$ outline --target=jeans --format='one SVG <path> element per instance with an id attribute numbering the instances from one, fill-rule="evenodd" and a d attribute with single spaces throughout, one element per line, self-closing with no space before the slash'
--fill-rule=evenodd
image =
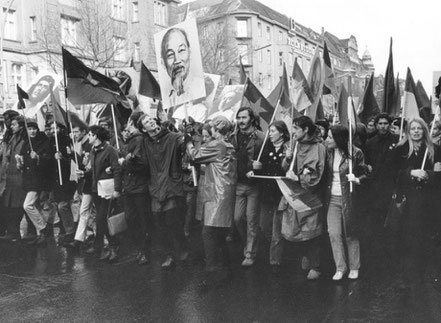
<path id="1" fill-rule="evenodd" d="M 342 207 L 342 200 L 341 196 L 331 196 L 331 198 L 327 216 L 328 230 L 334 259 L 337 271 L 346 272 L 349 264 L 349 270 L 358 270 L 360 267 L 360 246 L 358 238 L 347 237 L 344 231 L 344 223 Z M 347 249 L 347 256 L 346 258 L 345 245 Z"/>
<path id="2" fill-rule="evenodd" d="M 265 238 L 269 241 L 271 241 L 272 235 L 273 218 L 275 213 L 277 210 L 278 203 L 264 202 L 266 203 L 261 203 L 260 208 L 260 228 Z"/>
<path id="3" fill-rule="evenodd" d="M 29 218 L 32 222 L 36 228 L 37 234 L 40 234 L 40 231 L 44 229 L 46 227 L 46 223 L 41 212 L 36 206 L 36 204 L 39 198 L 39 193 L 35 191 L 28 191 L 23 206 L 24 210 L 27 214 Z"/>
<path id="4" fill-rule="evenodd" d="M 283 212 L 278 212 L 276 211 L 273 217 L 272 234 L 270 248 L 270 265 L 280 265 L 282 260 L 284 238 L 281 232 Z"/>
<path id="5" fill-rule="evenodd" d="M 108 215 L 109 204 L 111 200 L 104 199 L 99 196 L 95 193 L 93 193 L 93 201 L 95 205 L 97 211 L 96 218 L 96 227 L 95 248 L 99 250 L 102 249 L 104 242 L 104 236 L 106 236 L 110 246 L 118 246 L 119 242 L 118 238 L 109 234 L 107 219 Z M 116 203 L 113 199 L 111 203 Z"/>
<path id="6" fill-rule="evenodd" d="M 259 222 L 259 190 L 257 185 L 250 185 L 241 183 L 237 183 L 236 190 L 236 195 L 234 221 L 237 229 L 243 241 L 247 241 L 244 250 L 244 256 L 248 258 L 255 258 L 257 250 L 257 237 Z"/>
<path id="7" fill-rule="evenodd" d="M 87 228 L 88 222 L 91 215 L 92 210 L 93 206 L 93 200 L 92 195 L 88 194 L 84 194 L 82 195 L 81 204 L 79 210 L 79 218 L 78 225 L 75 236 L 75 240 L 83 242 L 85 239 Z"/>
<path id="8" fill-rule="evenodd" d="M 221 253 L 221 258 L 223 266 L 228 266 L 230 263 L 230 257 L 227 243 L 225 239 L 229 232 L 229 228 L 221 227 L 204 226 L 202 230 L 202 238 L 204 246 L 205 255 L 206 261 L 206 271 L 214 271 L 219 269 L 219 250 Z"/>
<path id="9" fill-rule="evenodd" d="M 82 195 L 76 190 L 73 196 L 73 198 L 71 204 L 71 209 L 73 217 L 73 221 L 76 222 L 78 222 L 80 217 L 80 211 L 82 200 Z"/>
<path id="10" fill-rule="evenodd" d="M 125 201 L 124 205 L 126 218 L 130 234 L 138 251 L 143 253 L 149 255 L 151 251 L 151 243 L 153 228 L 151 218 L 151 202 L 148 193 L 138 193 L 134 194 L 125 194 Z"/>

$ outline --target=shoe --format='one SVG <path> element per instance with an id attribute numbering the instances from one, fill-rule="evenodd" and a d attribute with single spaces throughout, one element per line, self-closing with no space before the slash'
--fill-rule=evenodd
<path id="1" fill-rule="evenodd" d="M 188 259 L 189 253 L 188 251 L 183 251 L 182 253 L 181 251 L 180 260 L 180 261 L 184 262 L 185 261 Z"/>
<path id="2" fill-rule="evenodd" d="M 90 255 L 95 254 L 99 251 L 93 246 L 92 246 L 85 251 L 86 254 L 92 254 Z"/>
<path id="3" fill-rule="evenodd" d="M 348 277 L 350 279 L 354 280 L 358 279 L 359 275 L 359 270 L 350 270 Z"/>
<path id="4" fill-rule="evenodd" d="M 245 267 L 249 267 L 253 265 L 254 263 L 254 259 L 247 257 L 243 260 L 243 261 L 241 265 Z"/>
<path id="5" fill-rule="evenodd" d="M 68 243 L 67 242 L 65 246 L 68 248 L 76 251 L 79 252 L 81 247 L 82 242 L 77 240 L 73 240 L 75 241 L 72 241 Z"/>
<path id="6" fill-rule="evenodd" d="M 37 239 L 37 235 L 35 234 L 30 234 L 26 233 L 21 239 L 25 241 L 32 241 L 36 239 Z"/>
<path id="7" fill-rule="evenodd" d="M 21 239 L 20 235 L 19 234 L 15 234 L 11 233 L 12 234 L 7 234 L 3 236 L 0 236 L 0 241 L 8 241 L 15 242 Z"/>
<path id="8" fill-rule="evenodd" d="M 46 238 L 44 234 L 42 234 L 36 237 L 36 238 L 32 240 L 27 243 L 29 245 L 38 245 L 43 246 L 41 245 L 46 245 Z"/>
<path id="9" fill-rule="evenodd" d="M 118 256 L 117 252 L 119 248 L 117 247 L 110 247 L 110 254 L 108 258 L 109 262 L 111 262 L 112 263 L 117 261 L 118 257 Z"/>
<path id="10" fill-rule="evenodd" d="M 344 272 L 340 271 L 337 271 L 333 277 L 332 279 L 335 281 L 339 281 L 342 280 L 343 276 L 344 276 Z"/>
<path id="11" fill-rule="evenodd" d="M 173 267 L 174 265 L 174 259 L 172 257 L 168 256 L 165 261 L 165 262 L 161 264 L 161 267 L 164 269 L 169 269 Z"/>
<path id="12" fill-rule="evenodd" d="M 310 269 L 308 274 L 307 276 L 307 280 L 316 280 L 320 278 L 321 273 L 318 271 L 314 269 Z"/>
<path id="13" fill-rule="evenodd" d="M 109 259 L 110 255 L 111 254 L 109 250 L 107 250 L 103 249 L 100 254 L 99 259 L 101 261 L 103 261 Z"/>
<path id="14" fill-rule="evenodd" d="M 138 266 L 139 264 L 140 266 L 148 264 L 150 261 L 150 260 L 145 254 L 141 254 L 143 255 L 139 258 L 138 262 Z"/>

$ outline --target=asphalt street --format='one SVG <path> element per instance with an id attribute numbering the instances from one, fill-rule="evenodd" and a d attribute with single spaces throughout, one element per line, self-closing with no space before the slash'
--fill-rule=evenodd
<path id="1" fill-rule="evenodd" d="M 159 248 L 154 249 L 151 263 L 141 267 L 136 263 L 127 238 L 123 240 L 120 261 L 114 264 L 104 263 L 93 257 L 57 246 L 56 239 L 52 239 L 45 248 L 31 247 L 22 242 L 0 243 L 0 322 L 7 322 L 441 322 L 441 311 L 440 250 L 436 250 L 425 280 L 417 295 L 411 295 L 400 279 L 400 267 L 398 258 L 384 251 L 375 251 L 362 244 L 362 267 L 359 280 L 353 281 L 346 280 L 336 283 L 331 280 L 334 270 L 331 258 L 325 256 L 322 265 L 322 277 L 317 281 L 306 281 L 306 272 L 301 269 L 297 247 L 293 244 L 286 244 L 283 264 L 279 272 L 274 272 L 268 263 L 268 242 L 261 240 L 257 261 L 252 268 L 245 269 L 240 266 L 242 260 L 241 243 L 237 241 L 230 243 L 233 263 L 231 272 L 207 284 L 201 284 L 205 278 L 202 243 L 199 235 L 200 228 L 195 228 L 190 239 L 192 250 L 190 259 L 168 271 L 161 270 L 160 265 L 162 258 Z M 329 256 L 329 249 L 322 252 Z"/>

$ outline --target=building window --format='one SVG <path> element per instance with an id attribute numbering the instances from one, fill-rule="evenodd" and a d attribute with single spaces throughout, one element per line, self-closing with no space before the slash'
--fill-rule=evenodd
<path id="1" fill-rule="evenodd" d="M 283 32 L 281 31 L 279 31 L 279 35 L 278 39 L 281 44 L 283 41 Z"/>
<path id="2" fill-rule="evenodd" d="M 37 33 L 36 22 L 36 18 L 35 16 L 31 16 L 29 20 L 30 22 L 30 40 L 32 41 L 36 41 L 37 39 Z"/>
<path id="3" fill-rule="evenodd" d="M 261 73 L 259 73 L 258 78 L 258 85 L 261 86 L 263 85 L 263 74 Z"/>
<path id="4" fill-rule="evenodd" d="M 16 86 L 17 84 L 21 86 L 22 84 L 22 66 L 21 64 L 13 63 L 11 66 L 11 71 L 10 78 L 11 76 L 10 83 L 10 93 L 16 93 Z"/>
<path id="5" fill-rule="evenodd" d="M 249 64 L 248 51 L 248 45 L 246 44 L 239 44 L 238 47 L 239 56 L 241 57 L 242 63 L 242 64 L 246 65 Z"/>
<path id="6" fill-rule="evenodd" d="M 166 3 L 159 1 L 154 1 L 154 23 L 158 25 L 165 26 L 167 26 L 167 7 Z"/>
<path id="7" fill-rule="evenodd" d="M 125 43 L 125 39 L 121 37 L 113 36 L 112 40 L 113 42 L 114 55 L 114 60 L 119 61 L 124 61 L 126 60 Z"/>
<path id="8" fill-rule="evenodd" d="M 283 52 L 279 52 L 279 66 L 282 66 L 283 64 Z"/>
<path id="9" fill-rule="evenodd" d="M 247 19 L 240 19 L 238 20 L 237 21 L 237 37 L 248 37 Z"/>
<path id="10" fill-rule="evenodd" d="M 77 42 L 77 24 L 78 20 L 70 17 L 65 16 L 61 16 L 61 36 L 62 44 L 68 46 L 76 46 Z"/>
<path id="11" fill-rule="evenodd" d="M 259 21 L 258 23 L 258 36 L 261 37 L 263 36 L 262 25 Z"/>
<path id="12" fill-rule="evenodd" d="M 123 0 L 112 0 L 112 17 L 115 19 L 122 20 L 124 19 Z"/>
<path id="13" fill-rule="evenodd" d="M 260 50 L 258 52 L 258 58 L 259 62 L 263 62 L 263 52 L 264 51 Z"/>
<path id="14" fill-rule="evenodd" d="M 267 64 L 270 65 L 271 65 L 271 50 L 267 50 Z"/>
<path id="15" fill-rule="evenodd" d="M 17 39 L 17 21 L 16 12 L 13 10 L 6 11 L 8 10 L 4 8 L 3 10 L 3 14 L 6 15 L 5 20 L 4 38 L 6 39 L 15 40 Z"/>
<path id="16" fill-rule="evenodd" d="M 139 62 L 140 60 L 140 44 L 139 42 L 135 42 L 134 45 L 134 60 L 135 62 Z"/>
<path id="17" fill-rule="evenodd" d="M 139 13 L 138 2 L 133 2 L 132 5 L 133 15 L 132 22 L 138 22 L 139 20 Z"/>
<path id="18" fill-rule="evenodd" d="M 271 90 L 272 90 L 273 86 L 272 88 L 272 79 L 270 74 L 269 73 L 267 77 L 268 79 L 268 89 Z"/>
<path id="19" fill-rule="evenodd" d="M 266 36 L 267 40 L 271 40 L 271 29 L 268 25 L 266 28 Z"/>

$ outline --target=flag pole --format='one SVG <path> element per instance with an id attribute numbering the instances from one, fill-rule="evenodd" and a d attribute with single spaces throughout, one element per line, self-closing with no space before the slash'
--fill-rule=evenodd
<path id="1" fill-rule="evenodd" d="M 352 150 L 352 143 L 353 139 L 352 132 L 352 115 L 353 111 L 352 104 L 352 98 L 350 95 L 348 98 L 347 110 L 349 125 L 349 140 L 348 147 L 349 157 L 348 155 L 349 161 L 348 159 L 349 165 L 349 174 L 353 174 L 353 169 Z M 353 182 L 350 182 L 350 191 L 352 194 L 353 190 Z"/>
<path id="2" fill-rule="evenodd" d="M 281 92 L 274 110 L 274 112 L 271 119 L 266 132 L 265 137 L 263 142 L 258 156 L 257 161 L 260 161 L 260 159 L 262 155 L 264 148 L 265 145 L 269 135 L 269 127 L 273 122 L 275 118 L 278 106 L 279 106 L 282 94 L 282 92 Z"/>
<path id="3" fill-rule="evenodd" d="M 117 150 L 120 151 L 120 147 L 118 138 L 118 134 L 116 121 L 115 116 L 114 106 L 115 105 L 111 104 L 111 110 L 113 122 L 114 130 L 115 134 L 116 146 Z"/>
<path id="4" fill-rule="evenodd" d="M 55 115 L 54 113 L 54 122 L 55 138 L 56 149 L 57 153 L 59 153 L 59 149 L 58 134 L 56 128 L 57 130 L 57 125 Z M 61 186 L 63 185 L 62 176 L 61 164 L 60 159 L 57 159 L 58 169 L 59 177 L 59 181 Z M 53 102 L 52 104 L 54 104 Z"/>
<path id="5" fill-rule="evenodd" d="M 191 165 L 192 176 L 194 185 L 196 187 L 198 186 L 196 170 L 194 165 Z M 188 112 L 187 102 L 185 103 L 184 104 L 184 110 L 186 123 L 190 122 L 189 121 Z"/>
<path id="6" fill-rule="evenodd" d="M 293 158 L 289 168 L 290 171 L 293 171 L 294 166 L 297 153 L 298 147 L 298 142 L 296 141 L 293 153 Z"/>

